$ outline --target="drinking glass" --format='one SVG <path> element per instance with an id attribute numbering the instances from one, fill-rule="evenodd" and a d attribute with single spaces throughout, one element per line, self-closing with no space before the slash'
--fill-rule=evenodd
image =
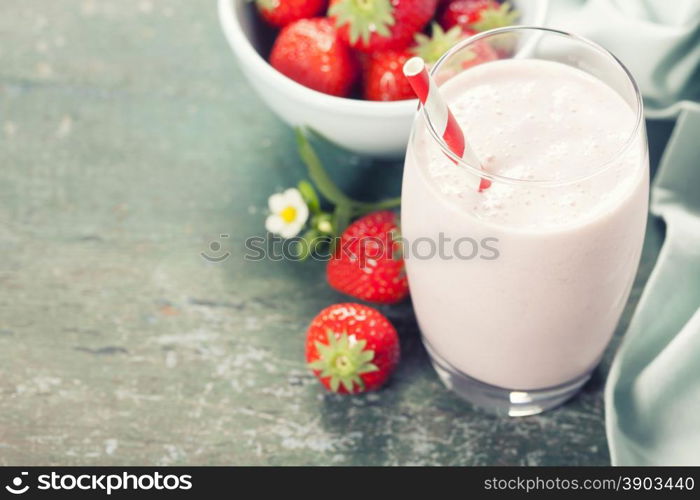
<path id="1" fill-rule="evenodd" d="M 443 90 L 450 89 L 444 96 L 450 106 L 455 107 L 462 73 L 487 69 L 475 64 L 474 54 L 498 54 L 498 60 L 480 63 L 497 65 L 504 59 L 557 62 L 580 70 L 611 88 L 632 111 L 630 125 L 619 130 L 621 147 L 576 172 L 567 169 L 569 161 L 554 161 L 546 174 L 528 175 L 528 161 L 540 161 L 558 145 L 539 143 L 536 127 L 518 139 L 513 147 L 527 147 L 530 152 L 521 174 L 506 175 L 490 172 L 485 157 L 485 171 L 466 163 L 450 151 L 434 126 L 445 117 L 433 117 L 422 106 L 416 116 L 406 154 L 402 194 L 401 220 L 407 271 L 415 313 L 430 360 L 444 384 L 466 400 L 499 414 L 518 416 L 535 414 L 562 404 L 584 385 L 600 360 L 615 331 L 632 286 L 642 250 L 648 207 L 648 155 L 641 96 L 629 71 L 609 51 L 577 35 L 539 27 L 515 26 L 485 32 L 464 40 L 448 51 L 430 71 Z M 442 174 L 455 166 L 477 186 L 481 177 L 492 182 L 484 192 L 462 187 L 471 184 L 446 181 Z M 552 93 L 551 116 L 556 120 L 558 109 L 570 117 L 575 110 L 575 96 L 563 96 Z M 561 122 L 562 141 L 576 141 L 575 120 Z M 499 133 L 500 123 L 463 124 L 489 128 L 483 137 Z M 586 159 L 573 154 L 566 159 L 581 164 Z M 504 112 L 503 120 L 516 119 Z M 604 111 L 599 119 L 611 119 Z M 473 139 L 465 128 L 468 144 Z M 488 84 L 479 91 L 488 94 Z"/>

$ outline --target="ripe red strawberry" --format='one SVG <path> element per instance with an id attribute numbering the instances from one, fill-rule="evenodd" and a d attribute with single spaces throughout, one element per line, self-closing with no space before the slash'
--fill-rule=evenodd
<path id="1" fill-rule="evenodd" d="M 352 53 L 338 38 L 334 23 L 328 18 L 300 19 L 282 29 L 273 46 L 270 57 L 271 65 L 285 75 L 299 83 L 320 92 L 337 96 L 347 96 L 359 74 L 358 65 Z"/>
<path id="2" fill-rule="evenodd" d="M 490 8 L 494 8 L 498 6 L 495 0 L 451 0 L 444 9 L 440 18 L 441 25 L 446 31 L 455 26 L 459 26 L 468 28 L 474 23 L 480 20 L 482 11 Z"/>
<path id="3" fill-rule="evenodd" d="M 402 252 L 399 230 L 395 214 L 390 211 L 378 211 L 365 216 L 352 223 L 343 233 L 336 246 L 335 253 L 328 263 L 326 273 L 329 284 L 336 290 L 365 301 L 388 304 L 398 302 L 406 297 L 409 292 Z"/>
<path id="4" fill-rule="evenodd" d="M 376 52 L 368 56 L 364 64 L 363 95 L 366 100 L 389 101 L 410 99 L 416 97 L 402 70 L 404 63 L 414 55 L 408 50 L 391 50 Z"/>
<path id="5" fill-rule="evenodd" d="M 324 386 L 333 392 L 346 393 L 356 393 L 378 389 L 384 384 L 399 362 L 400 352 L 397 332 L 389 321 L 378 311 L 365 305 L 349 303 L 343 303 L 331 306 L 321 311 L 312 321 L 307 331 L 306 350 L 306 361 Z"/>
<path id="6" fill-rule="evenodd" d="M 363 52 L 392 49 L 396 50 L 406 48 L 411 42 L 415 33 L 421 31 L 433 16 L 437 5 L 437 0 L 331 0 L 328 14 L 334 19 L 339 30 L 339 36 L 352 47 Z"/>
<path id="7" fill-rule="evenodd" d="M 277 27 L 283 27 L 299 19 L 315 17 L 322 12 L 326 4 L 326 0 L 254 0 L 260 14 L 266 22 Z"/>
<path id="8" fill-rule="evenodd" d="M 414 55 L 420 55 L 429 66 L 433 64 L 451 47 L 465 37 L 463 32 L 458 26 L 445 33 L 438 23 L 433 23 L 431 37 L 421 33 L 415 35 L 415 45 L 409 49 L 380 51 L 367 56 L 364 66 L 364 99 L 386 101 L 416 98 L 415 95 L 403 73 L 402 68 L 405 62 Z"/>
<path id="9" fill-rule="evenodd" d="M 455 26 L 459 26 L 465 29 L 480 31 L 484 31 L 495 28 L 507 26 L 514 24 L 519 15 L 517 11 L 513 10 L 508 2 L 500 3 L 494 0 L 452 0 L 444 9 L 440 18 L 441 24 L 446 31 Z"/>

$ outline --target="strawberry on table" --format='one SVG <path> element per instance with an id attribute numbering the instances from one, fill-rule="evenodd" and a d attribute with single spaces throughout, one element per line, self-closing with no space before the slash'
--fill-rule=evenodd
<path id="1" fill-rule="evenodd" d="M 397 332 L 388 320 L 376 310 L 366 305 L 346 303 L 331 306 L 321 311 L 312 321 L 307 331 L 306 350 L 306 361 L 324 386 L 333 392 L 346 393 L 357 393 L 377 389 L 383 385 L 398 364 L 400 351 Z"/>
<path id="2" fill-rule="evenodd" d="M 359 74 L 357 62 L 348 48 L 339 40 L 333 21 L 327 18 L 300 19 L 282 29 L 273 46 L 270 57 L 270 64 L 283 74 L 301 84 L 320 92 L 342 97 L 348 95 Z"/>
<path id="3" fill-rule="evenodd" d="M 365 216 L 352 223 L 343 233 L 336 246 L 335 255 L 328 261 L 326 272 L 330 286 L 341 292 L 365 301 L 387 304 L 399 302 L 407 296 L 409 291 L 402 251 L 402 244 L 396 215 L 390 211 L 378 211 Z"/>
<path id="4" fill-rule="evenodd" d="M 277 27 L 283 27 L 299 19 L 315 17 L 322 12 L 328 0 L 254 0 L 260 14 L 267 23 Z"/>
<path id="5" fill-rule="evenodd" d="M 406 49 L 402 50 L 388 50 L 374 53 L 368 56 L 364 65 L 363 88 L 363 97 L 368 100 L 381 101 L 389 101 L 411 99 L 416 97 L 403 73 L 402 69 L 405 62 L 412 57 L 413 53 Z"/>
<path id="6" fill-rule="evenodd" d="M 354 48 L 363 52 L 371 52 L 376 50 L 401 49 L 406 48 L 411 42 L 415 33 L 421 31 L 433 16 L 437 5 L 437 0 L 331 0 L 328 15 L 334 19 L 339 30 L 340 37 Z"/>
<path id="7" fill-rule="evenodd" d="M 519 15 L 517 11 L 513 10 L 510 4 L 507 2 L 500 3 L 494 0 L 451 0 L 444 9 L 440 19 L 443 28 L 447 30 L 455 26 L 459 26 L 465 29 L 481 31 L 507 26 L 514 24 Z"/>

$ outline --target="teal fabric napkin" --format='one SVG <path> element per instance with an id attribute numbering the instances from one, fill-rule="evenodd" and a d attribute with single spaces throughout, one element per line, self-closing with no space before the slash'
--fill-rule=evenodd
<path id="1" fill-rule="evenodd" d="M 613 364 L 606 386 L 606 424 L 612 463 L 622 465 L 700 465 L 700 112 L 684 111 L 679 118 L 663 157 L 653 185 L 651 211 L 666 222 L 666 238 L 662 249 Z"/>
<path id="2" fill-rule="evenodd" d="M 613 364 L 605 387 L 606 427 L 612 463 L 616 465 L 700 465 L 700 106 L 696 101 L 700 100 L 700 1 L 558 0 L 552 3 L 548 25 L 587 36 L 612 51 L 633 73 L 643 93 L 647 118 L 678 118 L 652 186 L 651 211 L 666 222 L 666 238 L 662 249 Z"/>
<path id="3" fill-rule="evenodd" d="M 549 2 L 548 25 L 587 37 L 613 52 L 633 74 L 644 96 L 646 118 L 673 118 L 685 107 L 700 109 L 700 105 L 692 101 L 700 100 L 700 2 L 695 0 L 602 0 L 555 0 Z"/>

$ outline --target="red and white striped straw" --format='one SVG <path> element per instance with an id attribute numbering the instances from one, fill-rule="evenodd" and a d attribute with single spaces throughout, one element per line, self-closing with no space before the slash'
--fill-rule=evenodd
<path id="1" fill-rule="evenodd" d="M 481 168 L 481 163 L 467 143 L 463 132 L 457 121 L 439 92 L 439 87 L 430 75 L 423 59 L 419 57 L 414 57 L 405 62 L 403 72 L 412 88 L 430 116 L 430 120 L 434 128 L 443 139 L 451 151 L 470 165 Z M 480 178 L 478 189 L 482 191 L 488 188 L 491 183 L 488 179 Z"/>

